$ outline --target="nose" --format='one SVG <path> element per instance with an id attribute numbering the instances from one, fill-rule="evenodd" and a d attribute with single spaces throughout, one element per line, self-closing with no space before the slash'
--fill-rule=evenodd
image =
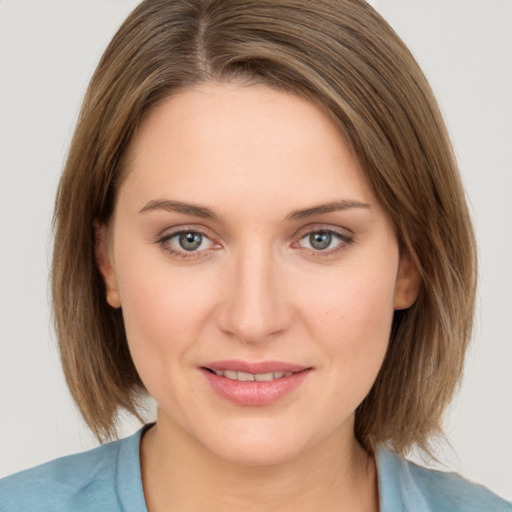
<path id="1" fill-rule="evenodd" d="M 272 339 L 289 328 L 293 316 L 291 304 L 288 299 L 283 274 L 279 269 L 279 263 L 269 253 L 262 251 L 247 251 L 238 255 L 231 264 L 227 279 L 223 286 L 224 292 L 217 316 L 218 325 L 221 330 L 235 336 L 240 340 L 246 343 L 258 343 Z"/>

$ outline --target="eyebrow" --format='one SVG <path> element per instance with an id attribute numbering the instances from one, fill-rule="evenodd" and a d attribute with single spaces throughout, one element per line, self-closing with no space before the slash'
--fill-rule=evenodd
<path id="1" fill-rule="evenodd" d="M 173 200 L 151 200 L 138 212 L 141 213 L 157 210 L 161 210 L 179 213 L 212 220 L 217 220 L 218 216 L 210 209 L 206 207 L 196 205 Z"/>
<path id="2" fill-rule="evenodd" d="M 138 213 L 144 213 L 149 211 L 160 210 L 185 214 L 200 218 L 212 220 L 219 220 L 219 216 L 212 210 L 206 207 L 173 200 L 150 200 Z M 355 208 L 371 208 L 372 205 L 353 200 L 337 200 L 304 209 L 295 210 L 286 216 L 286 220 L 299 220 L 321 214 L 323 214 Z"/>
<path id="3" fill-rule="evenodd" d="M 287 215 L 287 219 L 292 220 L 298 220 L 311 217 L 316 215 L 323 214 L 355 208 L 371 208 L 370 204 L 360 202 L 353 200 L 340 200 L 338 201 L 334 201 L 318 205 L 308 208 L 294 211 Z"/>

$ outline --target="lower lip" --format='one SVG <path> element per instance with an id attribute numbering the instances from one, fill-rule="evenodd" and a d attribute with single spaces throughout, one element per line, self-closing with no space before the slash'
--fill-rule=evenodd
<path id="1" fill-rule="evenodd" d="M 264 382 L 252 381 L 245 382 L 231 379 L 217 375 L 203 368 L 202 369 L 203 373 L 215 391 L 222 397 L 230 401 L 240 405 L 251 406 L 260 406 L 269 405 L 277 401 L 297 388 L 309 374 L 312 369 L 307 369 L 294 373 L 289 376 Z"/>

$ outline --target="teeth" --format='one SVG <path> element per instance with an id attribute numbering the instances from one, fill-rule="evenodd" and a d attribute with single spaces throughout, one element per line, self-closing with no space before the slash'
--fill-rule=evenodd
<path id="1" fill-rule="evenodd" d="M 216 375 L 225 377 L 232 380 L 236 380 L 244 382 L 252 381 L 265 382 L 272 381 L 272 380 L 290 376 L 294 372 L 282 372 L 280 371 L 261 374 L 255 374 L 244 372 L 238 372 L 230 370 L 214 370 Z"/>
<path id="2" fill-rule="evenodd" d="M 230 379 L 234 380 L 238 380 L 238 372 L 229 370 L 225 370 L 224 372 L 224 376 Z"/>
<path id="3" fill-rule="evenodd" d="M 255 374 L 254 377 L 256 381 L 264 382 L 265 381 L 271 381 L 275 378 L 273 373 L 271 371 L 270 373 L 260 374 Z"/>
<path id="4" fill-rule="evenodd" d="M 238 380 L 241 381 L 254 381 L 255 379 L 255 378 L 254 374 L 242 372 L 238 372 Z"/>

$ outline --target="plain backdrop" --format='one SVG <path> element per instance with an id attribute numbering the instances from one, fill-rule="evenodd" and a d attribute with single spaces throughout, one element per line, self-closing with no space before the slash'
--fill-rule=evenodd
<path id="1" fill-rule="evenodd" d="M 0 416 L 0 476 L 67 454 L 88 449 L 96 444 L 70 399 L 64 383 L 51 329 L 47 287 L 51 242 L 50 221 L 55 190 L 85 88 L 103 49 L 136 1 L 129 0 L 0 0 Z M 448 442 L 439 446 L 439 456 L 446 467 L 483 484 L 508 499 L 512 499 L 512 333 L 508 324 L 512 311 L 512 0 L 376 0 L 372 2 L 410 47 L 426 73 L 439 100 L 452 138 L 471 206 L 479 244 L 480 278 L 475 332 L 462 387 L 447 416 L 445 426 Z M 136 422 L 127 418 L 122 421 L 123 436 L 139 428 Z"/>

